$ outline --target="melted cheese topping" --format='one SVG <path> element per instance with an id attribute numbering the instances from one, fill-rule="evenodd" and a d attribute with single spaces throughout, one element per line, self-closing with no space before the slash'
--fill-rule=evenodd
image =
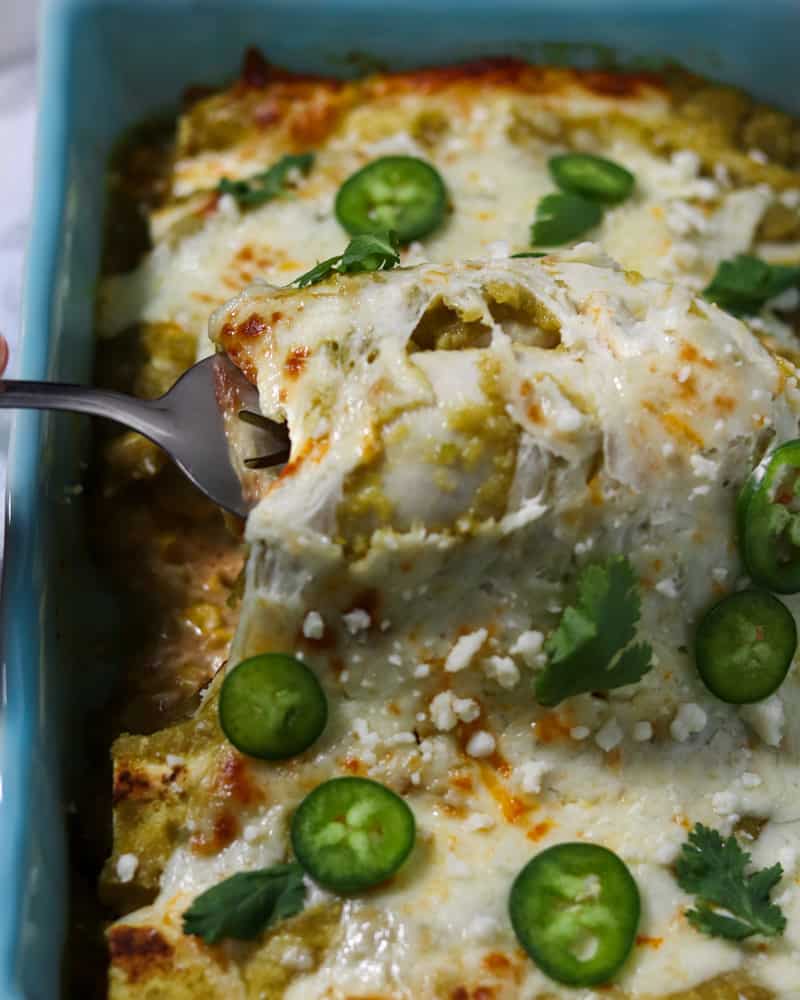
<path id="1" fill-rule="evenodd" d="M 617 984 L 627 997 L 653 997 L 746 969 L 749 980 L 788 998 L 800 978 L 800 893 L 797 888 L 798 680 L 793 670 L 777 696 L 739 711 L 709 696 L 688 657 L 693 623 L 713 599 L 735 588 L 741 576 L 734 543 L 733 505 L 744 478 L 767 445 L 796 437 L 800 399 L 795 372 L 768 352 L 742 323 L 679 287 L 633 278 L 588 244 L 557 258 L 419 266 L 390 273 L 340 278 L 296 293 L 254 286 L 216 314 L 211 333 L 257 380 L 263 411 L 290 426 L 294 456 L 282 475 L 261 474 L 261 498 L 246 524 L 250 551 L 243 611 L 231 661 L 269 649 L 298 651 L 322 679 L 332 708 L 328 728 L 310 752 L 282 765 L 239 760 L 253 789 L 237 806 L 238 836 L 206 859 L 189 843 L 174 850 L 155 904 L 125 919 L 126 926 L 156 926 L 174 943 L 180 915 L 194 895 L 230 874 L 285 859 L 291 811 L 312 786 L 339 773 L 368 774 L 404 795 L 418 819 L 418 840 L 411 860 L 388 885 L 342 905 L 325 949 L 286 953 L 291 973 L 278 995 L 295 998 L 451 996 L 460 984 L 490 984 L 495 997 L 588 997 L 549 981 L 518 949 L 505 911 L 511 881 L 530 856 L 550 843 L 578 839 L 606 844 L 628 863 L 644 899 L 639 941 Z M 572 597 L 579 567 L 616 551 L 629 555 L 644 595 L 640 631 L 655 648 L 655 667 L 640 683 L 599 696 L 581 695 L 550 711 L 531 696 L 544 638 Z M 744 816 L 765 822 L 752 848 L 756 864 L 783 863 L 787 873 L 777 892 L 789 922 L 786 936 L 754 949 L 699 935 L 682 916 L 688 904 L 670 869 L 689 827 L 699 820 L 729 833 Z M 225 988 L 230 996 L 249 996 L 247 981 L 228 969 Z M 339 903 L 314 888 L 308 910 L 323 913 Z M 212 781 L 207 760 L 187 776 L 188 785 Z M 216 686 L 204 706 L 213 712 Z"/>
<path id="2" fill-rule="evenodd" d="M 441 172 L 450 194 L 451 210 L 442 228 L 404 250 L 403 263 L 445 262 L 466 256 L 501 256 L 529 247 L 531 225 L 539 198 L 556 189 L 546 166 L 549 158 L 569 148 L 609 156 L 636 174 L 636 192 L 626 203 L 607 211 L 591 238 L 623 265 L 650 277 L 680 282 L 699 290 L 707 284 L 721 260 L 751 249 L 758 225 L 774 194 L 765 184 L 735 188 L 728 180 L 701 176 L 701 159 L 687 150 L 668 157 L 654 154 L 637 136 L 637 129 L 669 118 L 669 97 L 654 89 L 624 100 L 566 87 L 553 94 L 533 94 L 489 86 L 464 93 L 456 89 L 434 96 L 419 92 L 375 98 L 344 113 L 337 127 L 313 146 L 315 163 L 307 177 L 299 178 L 293 192 L 255 209 L 239 210 L 233 197 L 210 194 L 222 176 L 248 177 L 281 155 L 268 131 L 252 142 L 186 156 L 175 163 L 172 184 L 175 199 L 150 219 L 155 248 L 133 272 L 108 278 L 101 284 L 98 327 L 101 335 L 113 335 L 138 322 L 174 322 L 197 337 L 201 356 L 211 349 L 205 335 L 208 314 L 257 277 L 282 286 L 320 260 L 341 252 L 348 239 L 332 212 L 335 195 L 345 178 L 371 160 L 389 154 L 409 154 L 429 160 Z M 609 138 L 600 128 L 607 120 L 622 122 Z M 776 335 L 786 331 L 776 319 Z"/>

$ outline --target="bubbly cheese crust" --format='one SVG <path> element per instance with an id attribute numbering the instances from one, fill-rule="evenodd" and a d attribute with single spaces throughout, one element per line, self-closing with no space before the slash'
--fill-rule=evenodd
<path id="1" fill-rule="evenodd" d="M 795 822 L 798 687 L 795 673 L 768 703 L 738 711 L 706 693 L 687 654 L 693 623 L 714 598 L 735 588 L 741 576 L 734 541 L 733 504 L 744 477 L 768 445 L 796 437 L 800 399 L 794 369 L 764 348 L 744 324 L 677 287 L 632 277 L 587 244 L 557 257 L 419 266 L 391 273 L 339 278 L 299 292 L 255 285 L 215 315 L 211 335 L 256 377 L 264 413 L 289 423 L 294 456 L 281 475 L 262 474 L 261 498 L 246 524 L 250 550 L 243 607 L 231 661 L 269 649 L 296 651 L 322 679 L 332 709 L 328 728 L 313 749 L 286 764 L 264 764 L 237 756 L 215 728 L 216 682 L 183 736 L 195 750 L 174 775 L 154 744 L 149 764 L 185 806 L 155 901 L 111 928 L 111 941 L 154 932 L 164 944 L 167 978 L 189 965 L 206 995 L 313 997 L 450 997 L 481 988 L 494 998 L 587 997 L 550 981 L 520 952 L 505 912 L 510 882 L 528 858 L 550 844 L 576 839 L 601 842 L 626 860 L 643 894 L 643 918 L 636 950 L 614 986 L 621 997 L 676 995 L 711 980 L 746 997 L 789 996 L 800 977 L 800 898 L 795 881 L 800 832 Z M 291 811 L 314 785 L 337 774 L 363 774 L 384 782 L 406 798 L 418 819 L 418 841 L 411 861 L 391 882 L 362 898 L 343 901 L 315 889 L 304 915 L 245 952 L 233 944 L 212 949 L 180 936 L 180 916 L 194 895 L 232 873 L 284 860 Z M 654 645 L 655 667 L 638 685 L 544 709 L 531 697 L 543 642 L 573 594 L 579 568 L 618 551 L 629 555 L 643 593 L 641 632 Z M 728 832 L 755 817 L 763 828 L 751 848 L 759 865 L 781 858 L 787 873 L 778 891 L 790 924 L 785 937 L 754 950 L 703 936 L 689 927 L 671 866 L 691 824 L 699 820 Z M 311 612 L 321 617 L 323 633 L 309 637 L 303 624 Z M 111 975 L 124 996 L 124 963 Z M 267 968 L 277 985 L 257 992 Z"/>
<path id="2" fill-rule="evenodd" d="M 301 758 L 275 766 L 244 758 L 225 742 L 216 721 L 217 677 L 194 717 L 148 736 L 123 735 L 114 746 L 115 840 L 103 890 L 124 914 L 109 930 L 112 997 L 448 998 L 452 1000 L 594 996 L 547 980 L 521 952 L 510 930 L 505 905 L 512 878 L 533 852 L 576 837 L 605 844 L 627 861 L 643 893 L 643 920 L 634 955 L 608 996 L 724 1000 L 792 998 L 800 981 L 798 873 L 796 674 L 767 702 L 736 711 L 707 696 L 687 656 L 693 624 L 708 603 L 740 583 L 731 507 L 744 476 L 766 447 L 797 435 L 798 394 L 793 360 L 792 302 L 774 303 L 745 325 L 695 298 L 721 260 L 748 251 L 782 263 L 800 260 L 796 130 L 774 111 L 750 108 L 741 94 L 652 76 L 543 69 L 505 61 L 341 83 L 286 75 L 251 57 L 235 87 L 196 103 L 181 119 L 174 154 L 148 212 L 152 247 L 132 270 L 103 279 L 97 325 L 105 339 L 141 330 L 150 359 L 143 391 L 155 395 L 191 357 L 221 346 L 258 385 L 265 414 L 290 423 L 294 454 L 282 475 L 247 474 L 247 488 L 258 503 L 247 525 L 249 554 L 242 614 L 230 660 L 272 648 L 305 656 L 328 692 L 332 720 L 321 741 Z M 372 775 L 407 797 L 420 832 L 412 861 L 390 884 L 360 899 L 342 901 L 311 887 L 306 912 L 248 944 L 207 945 L 181 934 L 181 915 L 193 897 L 230 874 L 284 860 L 292 808 L 319 782 L 340 773 Z M 573 595 L 579 568 L 614 551 L 629 555 L 644 595 L 641 630 L 656 650 L 656 666 L 639 685 L 542 709 L 531 697 L 544 639 Z M 393 152 L 421 156 L 442 172 L 451 199 L 446 223 L 422 243 L 403 248 L 400 272 L 338 279 L 295 293 L 275 288 L 346 245 L 332 205 L 341 181 L 370 160 Z M 692 822 L 751 831 L 755 864 L 783 863 L 786 875 L 778 891 L 789 929 L 764 949 L 706 938 L 689 929 L 671 866 Z M 605 213 L 588 246 L 537 262 L 507 259 L 526 248 L 538 198 L 554 189 L 546 161 L 566 149 L 599 153 L 623 164 L 637 176 L 633 198 Z M 248 177 L 290 152 L 314 151 L 314 168 L 285 195 L 252 210 L 214 192 L 221 176 Z"/>

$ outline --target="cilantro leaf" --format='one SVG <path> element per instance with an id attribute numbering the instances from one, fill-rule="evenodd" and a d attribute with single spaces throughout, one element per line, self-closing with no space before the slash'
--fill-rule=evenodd
<path id="1" fill-rule="evenodd" d="M 694 827 L 682 849 L 676 865 L 677 880 L 681 888 L 697 897 L 695 908 L 686 911 L 687 918 L 696 929 L 706 934 L 738 941 L 756 934 L 772 937 L 782 934 L 786 925 L 786 919 L 778 906 L 770 901 L 770 893 L 783 876 L 783 870 L 780 863 L 747 875 L 746 869 L 750 862 L 750 855 L 742 849 L 734 836 L 723 839 L 719 832 L 698 823 Z"/>
<path id="2" fill-rule="evenodd" d="M 730 260 L 721 261 L 711 282 L 703 293 L 704 297 L 734 315 L 741 316 L 759 312 L 765 302 L 792 287 L 800 284 L 800 267 L 772 265 L 754 256 L 741 254 Z"/>
<path id="3" fill-rule="evenodd" d="M 225 938 L 251 940 L 274 923 L 299 913 L 304 906 L 306 890 L 303 880 L 303 869 L 296 862 L 234 875 L 198 896 L 183 914 L 183 933 L 198 936 L 211 945 Z"/>
<path id="4" fill-rule="evenodd" d="M 217 187 L 219 194 L 229 194 L 233 196 L 240 207 L 252 207 L 260 205 L 275 198 L 286 190 L 292 170 L 298 170 L 306 175 L 312 167 L 314 156 L 310 153 L 284 156 L 269 168 L 246 179 L 233 180 L 223 176 Z"/>
<path id="5" fill-rule="evenodd" d="M 539 258 L 544 257 L 549 255 L 544 252 L 524 251 L 526 252 L 522 252 L 511 254 L 509 259 L 532 258 Z"/>
<path id="6" fill-rule="evenodd" d="M 557 629 L 548 637 L 544 646 L 549 661 L 536 682 L 536 698 L 542 705 L 555 706 L 566 698 L 583 692 L 612 689 L 636 682 L 651 669 L 651 646 L 643 642 L 630 645 L 635 635 L 640 612 L 640 599 L 635 576 L 628 560 L 623 557 L 612 557 L 604 563 L 588 565 L 579 576 L 577 606 L 565 608 Z"/>
<path id="7" fill-rule="evenodd" d="M 394 233 L 390 232 L 385 235 L 365 234 L 356 236 L 350 241 L 342 254 L 320 262 L 292 282 L 290 287 L 303 288 L 317 283 L 327 278 L 333 273 L 343 274 L 348 273 L 369 272 L 390 269 L 400 262 L 397 239 Z"/>

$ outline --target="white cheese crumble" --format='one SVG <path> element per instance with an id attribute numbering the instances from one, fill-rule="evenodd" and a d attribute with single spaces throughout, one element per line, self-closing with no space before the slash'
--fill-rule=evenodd
<path id="1" fill-rule="evenodd" d="M 430 665 L 426 663 L 419 663 L 414 669 L 413 674 L 414 678 L 419 678 L 419 679 L 427 677 L 430 675 Z"/>
<path id="2" fill-rule="evenodd" d="M 508 656 L 495 656 L 488 657 L 483 669 L 487 677 L 495 681 L 504 689 L 513 689 L 520 680 L 520 672 L 514 660 Z"/>
<path id="3" fill-rule="evenodd" d="M 750 772 L 744 772 L 741 776 L 741 782 L 744 787 L 749 788 L 754 788 L 760 786 L 762 783 L 762 778 L 757 774 Z"/>
<path id="4" fill-rule="evenodd" d="M 595 742 L 604 752 L 608 752 L 618 746 L 623 738 L 623 732 L 616 719 L 617 718 L 611 717 L 594 736 Z"/>
<path id="5" fill-rule="evenodd" d="M 652 724 L 648 721 L 641 721 L 634 724 L 632 735 L 635 742 L 647 742 L 653 737 L 653 729 Z"/>
<path id="6" fill-rule="evenodd" d="M 495 751 L 496 743 L 494 736 L 488 732 L 481 730 L 472 735 L 466 746 L 466 753 L 470 756 L 476 758 L 488 757 Z"/>
<path id="7" fill-rule="evenodd" d="M 736 815 L 736 811 L 738 799 L 735 791 L 729 789 L 712 794 L 712 808 L 717 815 L 727 817 Z"/>
<path id="8" fill-rule="evenodd" d="M 451 690 L 438 693 L 431 701 L 429 708 L 431 720 L 436 728 L 442 732 L 450 731 L 457 725 L 458 721 L 471 722 L 478 718 L 480 714 L 480 705 L 473 699 L 456 697 Z"/>
<path id="9" fill-rule="evenodd" d="M 298 971 L 310 971 L 314 965 L 314 958 L 311 950 L 302 945 L 292 944 L 285 948 L 279 960 L 281 965 L 286 968 Z"/>
<path id="10" fill-rule="evenodd" d="M 353 609 L 342 616 L 342 619 L 349 633 L 354 636 L 368 629 L 371 625 L 371 618 L 368 612 L 362 609 Z"/>
<path id="11" fill-rule="evenodd" d="M 132 881 L 138 868 L 139 862 L 138 856 L 132 853 L 124 853 L 118 859 L 116 865 L 116 873 L 120 882 L 124 883 L 128 883 Z"/>
<path id="12" fill-rule="evenodd" d="M 474 832 L 492 829 L 495 825 L 495 821 L 489 816 L 483 813 L 475 812 L 467 817 L 463 825 L 468 832 Z"/>
<path id="13" fill-rule="evenodd" d="M 572 739 L 578 741 L 583 741 L 590 735 L 591 731 L 587 726 L 581 725 L 571 728 L 569 734 Z"/>
<path id="14" fill-rule="evenodd" d="M 185 762 L 185 758 L 181 756 L 169 753 L 166 757 L 166 762 L 169 767 L 172 768 L 183 765 Z"/>
<path id="15" fill-rule="evenodd" d="M 763 742 L 770 746 L 778 746 L 782 740 L 785 716 L 783 703 L 779 695 L 775 694 L 765 700 L 749 705 L 741 706 L 740 715 L 749 726 L 753 729 Z"/>
<path id="16" fill-rule="evenodd" d="M 446 672 L 458 672 L 466 668 L 488 637 L 487 629 L 481 628 L 471 633 L 461 636 L 452 647 L 446 659 L 444 667 Z"/>
<path id="17" fill-rule="evenodd" d="M 670 156 L 670 162 L 678 175 L 679 179 L 685 181 L 693 180 L 697 175 L 699 171 L 701 162 L 698 154 L 691 150 L 677 150 Z"/>
<path id="18" fill-rule="evenodd" d="M 307 613 L 303 621 L 302 630 L 304 636 L 309 639 L 321 639 L 324 634 L 324 622 L 319 612 L 311 610 Z"/>
<path id="19" fill-rule="evenodd" d="M 692 454 L 690 457 L 690 464 L 694 473 L 697 477 L 711 480 L 715 480 L 717 476 L 719 468 L 719 464 L 698 454 Z"/>
<path id="20" fill-rule="evenodd" d="M 550 765 L 543 761 L 527 761 L 515 768 L 513 773 L 514 779 L 523 792 L 530 794 L 537 794 L 541 792 L 543 777 L 551 771 Z"/>
<path id="21" fill-rule="evenodd" d="M 707 723 L 707 714 L 700 706 L 692 702 L 681 705 L 675 717 L 670 725 L 670 732 L 673 739 L 677 742 L 686 742 L 691 736 L 700 732 L 704 729 Z"/>
<path id="22" fill-rule="evenodd" d="M 670 599 L 676 599 L 679 595 L 679 590 L 674 579 L 672 578 L 664 578 L 656 583 L 654 588 L 657 592 Z"/>
<path id="23" fill-rule="evenodd" d="M 521 633 L 517 638 L 510 650 L 511 654 L 515 655 L 519 655 L 528 666 L 532 666 L 539 665 L 544 641 L 544 634 L 536 630 L 528 630 Z"/>

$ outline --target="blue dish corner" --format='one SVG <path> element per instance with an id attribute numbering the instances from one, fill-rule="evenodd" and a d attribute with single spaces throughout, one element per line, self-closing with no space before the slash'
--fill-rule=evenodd
<path id="1" fill-rule="evenodd" d="M 19 377 L 86 381 L 91 370 L 93 298 L 101 241 L 105 163 L 113 140 L 126 125 L 175 104 L 186 82 L 218 82 L 233 73 L 244 47 L 255 43 L 275 62 L 294 68 L 346 76 L 365 54 L 377 65 L 407 67 L 505 53 L 535 60 L 585 62 L 613 55 L 623 64 L 648 65 L 673 59 L 709 76 L 728 80 L 791 110 L 800 111 L 796 56 L 800 9 L 794 0 L 755 4 L 750 0 L 411 0 L 388 8 L 369 0 L 43 0 L 39 76 L 40 101 L 34 214 L 28 257 Z M 115 606 L 89 558 L 80 488 L 86 454 L 87 424 L 78 417 L 24 414 L 15 419 L 10 460 L 5 559 L 2 595 L 2 659 L 0 663 L 0 899 L 0 1000 L 52 1000 L 59 996 L 66 925 L 67 871 L 64 831 L 71 778 L 84 766 L 78 728 L 84 712 L 106 694 L 115 666 L 98 641 L 114 624 Z"/>

